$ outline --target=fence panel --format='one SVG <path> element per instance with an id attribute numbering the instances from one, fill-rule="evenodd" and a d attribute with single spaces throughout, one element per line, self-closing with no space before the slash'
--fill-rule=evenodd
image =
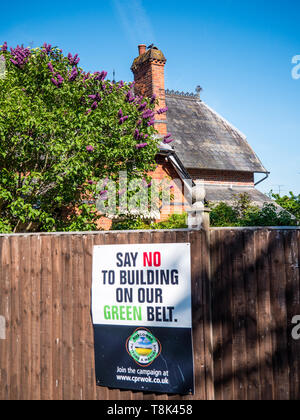
<path id="1" fill-rule="evenodd" d="M 214 338 L 214 371 L 215 395 L 217 400 L 290 400 L 300 400 L 299 382 L 299 363 L 300 341 L 292 339 L 292 318 L 300 314 L 299 255 L 299 245 L 300 233 L 299 229 L 212 229 L 211 234 L 211 267 L 213 324 Z"/>
<path id="2" fill-rule="evenodd" d="M 299 273 L 300 229 L 212 229 L 208 232 L 202 231 L 109 232 L 90 234 L 0 235 L 0 399 L 93 399 L 106 400 L 179 399 L 216 400 L 300 399 L 300 341 L 292 339 L 292 318 L 300 313 L 300 278 Z M 149 394 L 96 387 L 94 363 L 94 343 L 91 313 L 92 254 L 94 245 L 153 243 L 176 243 L 191 242 L 192 266 L 193 337 L 196 392 L 194 396 L 173 396 Z"/>

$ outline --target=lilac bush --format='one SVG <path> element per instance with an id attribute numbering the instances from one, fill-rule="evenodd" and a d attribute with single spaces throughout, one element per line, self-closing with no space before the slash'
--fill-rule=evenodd
<path id="1" fill-rule="evenodd" d="M 134 96 L 132 89 L 133 85 L 124 82 L 114 83 L 107 79 L 107 72 L 103 71 L 89 73 L 78 67 L 80 59 L 78 54 L 65 56 L 62 50 L 47 43 L 39 48 L 30 49 L 21 45 L 9 49 L 6 42 L 0 45 L 1 54 L 6 62 L 6 77 L 0 80 L 0 226 L 5 226 L 5 231 L 16 232 L 43 231 L 94 230 L 99 216 L 96 212 L 96 206 L 90 203 L 98 197 L 103 201 L 107 199 L 107 191 L 109 180 L 116 181 L 120 171 L 127 171 L 129 181 L 133 178 L 146 178 L 148 173 L 154 169 L 158 142 L 155 138 L 154 120 L 155 98 L 148 99 Z M 99 191 L 98 182 L 100 178 L 107 180 Z"/>

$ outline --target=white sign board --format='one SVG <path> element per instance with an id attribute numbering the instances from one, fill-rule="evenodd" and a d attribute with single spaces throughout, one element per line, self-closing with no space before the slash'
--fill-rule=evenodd
<path id="1" fill-rule="evenodd" d="M 99 325 L 135 325 L 181 328 L 191 328 L 192 323 L 191 314 L 190 244 L 160 244 L 96 246 L 94 250 L 93 263 L 92 307 L 93 323 Z"/>

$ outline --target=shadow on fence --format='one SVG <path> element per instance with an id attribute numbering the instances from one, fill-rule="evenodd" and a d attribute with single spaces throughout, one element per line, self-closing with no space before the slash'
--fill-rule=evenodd
<path id="1" fill-rule="evenodd" d="M 212 317 L 214 337 L 214 379 L 216 399 L 231 399 L 296 400 L 300 398 L 299 380 L 300 372 L 300 343 L 291 338 L 293 315 L 300 314 L 299 287 L 299 231 L 283 230 L 238 230 L 234 231 L 222 230 L 213 230 L 211 234 Z"/>

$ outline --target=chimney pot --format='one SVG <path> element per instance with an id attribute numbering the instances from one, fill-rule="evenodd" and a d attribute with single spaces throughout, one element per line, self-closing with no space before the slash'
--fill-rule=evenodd
<path id="1" fill-rule="evenodd" d="M 139 50 L 139 54 L 140 56 L 144 54 L 145 52 L 146 54 L 146 48 L 147 48 L 145 44 L 142 44 L 138 46 Z"/>

